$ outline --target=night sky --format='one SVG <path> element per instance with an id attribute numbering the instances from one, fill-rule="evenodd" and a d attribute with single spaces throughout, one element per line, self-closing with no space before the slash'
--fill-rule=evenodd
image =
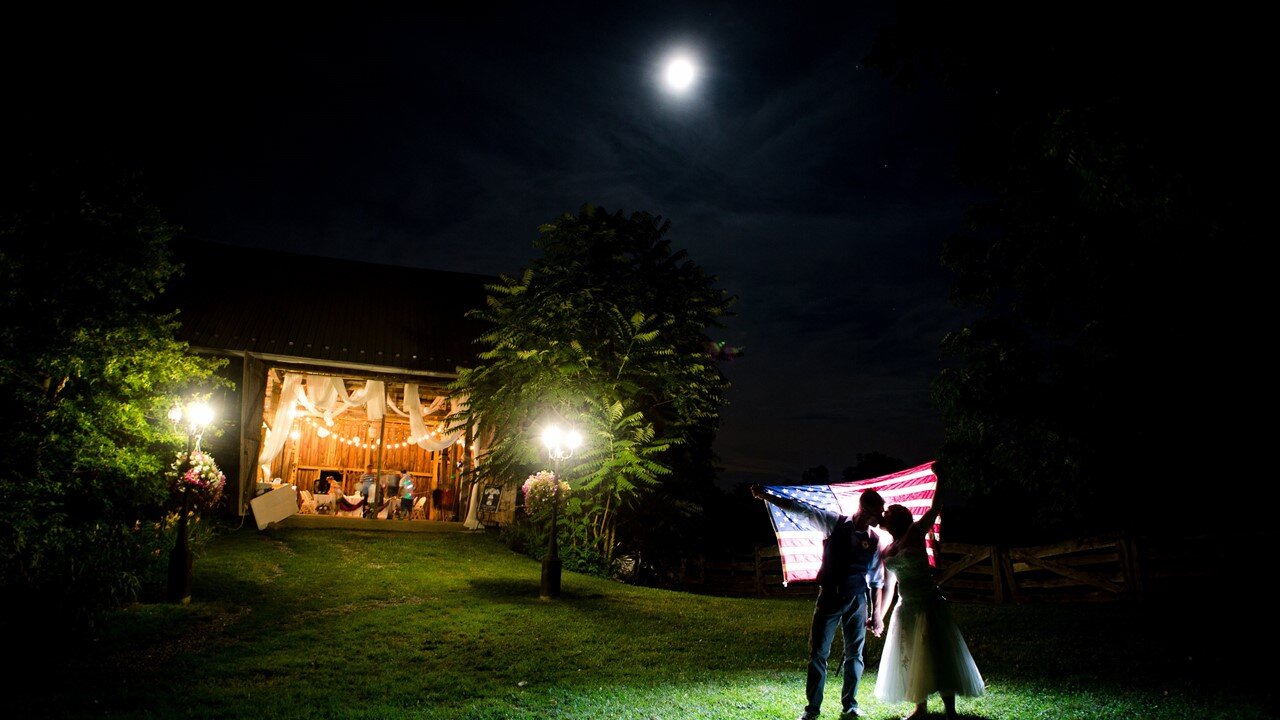
<path id="1" fill-rule="evenodd" d="M 928 399 L 942 335 L 964 319 L 948 302 L 949 281 L 937 254 L 979 192 L 953 180 L 958 114 L 929 92 L 907 93 L 863 63 L 881 26 L 892 18 L 892 9 L 772 3 L 525 4 L 415 13 L 274 14 L 209 6 L 206 14 L 86 15 L 13 19 L 3 31 L 20 132 L 64 145 L 107 149 L 143 169 L 154 200 L 189 238 L 366 261 L 486 274 L 515 273 L 532 258 L 537 226 L 588 202 L 612 210 L 646 210 L 674 222 L 669 237 L 738 297 L 734 315 L 713 336 L 745 349 L 745 356 L 724 366 L 733 384 L 716 448 L 729 479 L 798 478 L 803 469 L 825 463 L 835 477 L 861 453 L 879 451 L 914 465 L 934 458 L 941 439 L 941 424 Z M 680 48 L 697 57 L 702 73 L 689 96 L 674 98 L 658 82 L 664 57 Z"/>

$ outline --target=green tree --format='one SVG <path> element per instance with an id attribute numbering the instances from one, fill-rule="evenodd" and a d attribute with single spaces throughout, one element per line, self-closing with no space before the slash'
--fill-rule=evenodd
<path id="1" fill-rule="evenodd" d="M 176 395 L 209 376 L 218 364 L 191 356 L 174 337 L 175 319 L 154 313 L 149 306 L 179 270 L 169 259 L 167 244 L 171 230 L 120 176 L 85 164 L 11 169 L 0 192 L 0 435 L 5 441 L 0 466 L 0 578 L 7 601 L 91 616 L 94 610 L 133 600 L 156 558 L 163 566 L 163 525 L 168 494 L 165 473 L 181 446 L 165 416 Z"/>
<path id="2" fill-rule="evenodd" d="M 938 472 L 945 482 L 975 493 L 989 526 L 1026 536 L 1157 523 L 1186 504 L 1181 492 L 1217 474 L 1248 473 L 1245 463 L 1229 469 L 1214 452 L 1188 453 L 1192 447 L 1237 447 L 1254 434 L 1233 421 L 1232 399 L 1249 395 L 1260 376 L 1255 358 L 1230 350 L 1252 329 L 1259 263 L 1249 257 L 1262 243 L 1267 197 L 1247 163 L 1264 132 L 1259 113 L 1238 106 L 1261 88 L 1260 59 L 1248 56 L 1254 44 L 1215 29 L 1211 18 L 1175 10 L 1156 17 L 1140 9 L 1083 7 L 1043 23 L 1039 7 L 1016 3 L 952 6 L 905 2 L 896 25 L 883 33 L 870 60 L 909 87 L 931 86 L 946 96 L 962 135 L 957 170 L 986 196 L 944 248 L 942 261 L 954 274 L 953 298 L 974 311 L 972 322 L 950 334 L 942 346 L 948 364 L 933 388 L 946 428 Z M 1182 41 L 1199 38 L 1194 53 Z"/>
<path id="3" fill-rule="evenodd" d="M 494 438 L 478 467 L 479 476 L 505 483 L 519 482 L 533 469 L 548 466 L 545 450 L 536 442 L 540 427 L 548 423 L 573 424 L 584 434 L 585 446 L 562 470 L 575 489 L 567 508 L 572 535 L 568 550 L 606 569 L 617 552 L 642 544 L 643 532 L 636 524 L 643 498 L 657 491 L 712 481 L 711 447 L 727 382 L 707 350 L 707 333 L 727 312 L 732 300 L 683 250 L 673 251 L 665 235 L 671 223 L 646 213 L 610 213 L 589 205 L 541 227 L 535 246 L 544 253 L 518 277 L 504 277 L 489 287 L 488 306 L 472 314 L 493 324 L 478 341 L 484 348 L 477 367 L 462 370 L 452 389 L 470 398 L 463 420 L 470 435 Z M 672 502 L 664 507 L 667 516 L 696 512 L 692 503 Z"/>

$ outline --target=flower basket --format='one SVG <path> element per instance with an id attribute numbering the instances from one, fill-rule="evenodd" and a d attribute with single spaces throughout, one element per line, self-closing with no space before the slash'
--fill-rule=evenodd
<path id="1" fill-rule="evenodd" d="M 555 473 L 543 470 L 530 475 L 523 484 L 521 489 L 524 495 L 526 511 L 531 515 L 536 516 L 549 512 L 557 484 Z M 562 508 L 570 490 L 568 483 L 559 480 L 559 504 Z"/>
<path id="2" fill-rule="evenodd" d="M 191 453 L 189 466 L 179 475 L 183 467 L 184 453 L 179 453 L 171 470 L 172 487 L 176 497 L 181 498 L 183 492 L 189 493 L 188 507 L 198 512 L 208 510 L 215 506 L 220 499 L 226 484 L 226 479 L 211 455 L 202 450 L 196 450 Z"/>

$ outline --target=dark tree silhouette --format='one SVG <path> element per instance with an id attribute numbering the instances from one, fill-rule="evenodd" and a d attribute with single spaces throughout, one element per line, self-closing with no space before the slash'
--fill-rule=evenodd
<path id="1" fill-rule="evenodd" d="M 806 485 L 830 484 L 830 473 L 828 469 L 825 465 L 819 465 L 802 471 L 800 484 Z"/>
<path id="2" fill-rule="evenodd" d="M 1180 491 L 1215 475 L 1245 475 L 1255 429 L 1236 420 L 1231 404 L 1253 393 L 1262 376 L 1256 355 L 1238 349 L 1258 324 L 1263 214 L 1268 198 L 1252 172 L 1268 114 L 1255 106 L 1263 85 L 1257 29 L 1221 26 L 1201 12 L 1078 7 L 1045 23 L 1037 6 L 1020 3 L 945 6 L 906 2 L 896 25 L 884 32 L 869 60 L 907 87 L 929 86 L 948 94 L 963 136 L 957 170 L 990 198 L 970 212 L 966 228 L 946 242 L 942 261 L 955 273 L 954 299 L 978 311 L 974 321 L 945 338 L 947 366 L 935 383 L 934 396 L 946 424 L 939 476 L 973 493 L 990 524 L 1024 536 L 1127 526 L 1160 527 L 1164 513 L 1186 506 Z M 1196 446 L 1240 449 L 1239 461 L 1223 463 L 1219 453 L 1187 452 Z"/>
<path id="3" fill-rule="evenodd" d="M 865 453 L 857 453 L 855 465 L 844 468 L 841 475 L 842 481 L 853 481 L 876 477 L 904 470 L 907 466 L 905 462 L 877 451 Z"/>

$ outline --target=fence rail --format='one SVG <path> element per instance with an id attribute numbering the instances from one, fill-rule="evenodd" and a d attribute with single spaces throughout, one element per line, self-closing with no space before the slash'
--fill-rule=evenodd
<path id="1" fill-rule="evenodd" d="M 949 600 L 966 602 L 1023 603 L 1046 602 L 1104 602 L 1124 599 L 1135 600 L 1182 586 L 1189 580 L 1210 575 L 1211 559 L 1194 557 L 1186 550 L 1198 544 L 1162 545 L 1117 533 L 1032 547 L 1011 548 L 945 542 L 938 551 L 937 581 Z M 718 558 L 694 557 L 684 560 L 675 580 L 677 588 L 720 595 L 768 597 L 815 596 L 818 590 L 813 582 L 799 582 L 784 586 L 778 547 L 765 545 L 750 553 Z"/>

